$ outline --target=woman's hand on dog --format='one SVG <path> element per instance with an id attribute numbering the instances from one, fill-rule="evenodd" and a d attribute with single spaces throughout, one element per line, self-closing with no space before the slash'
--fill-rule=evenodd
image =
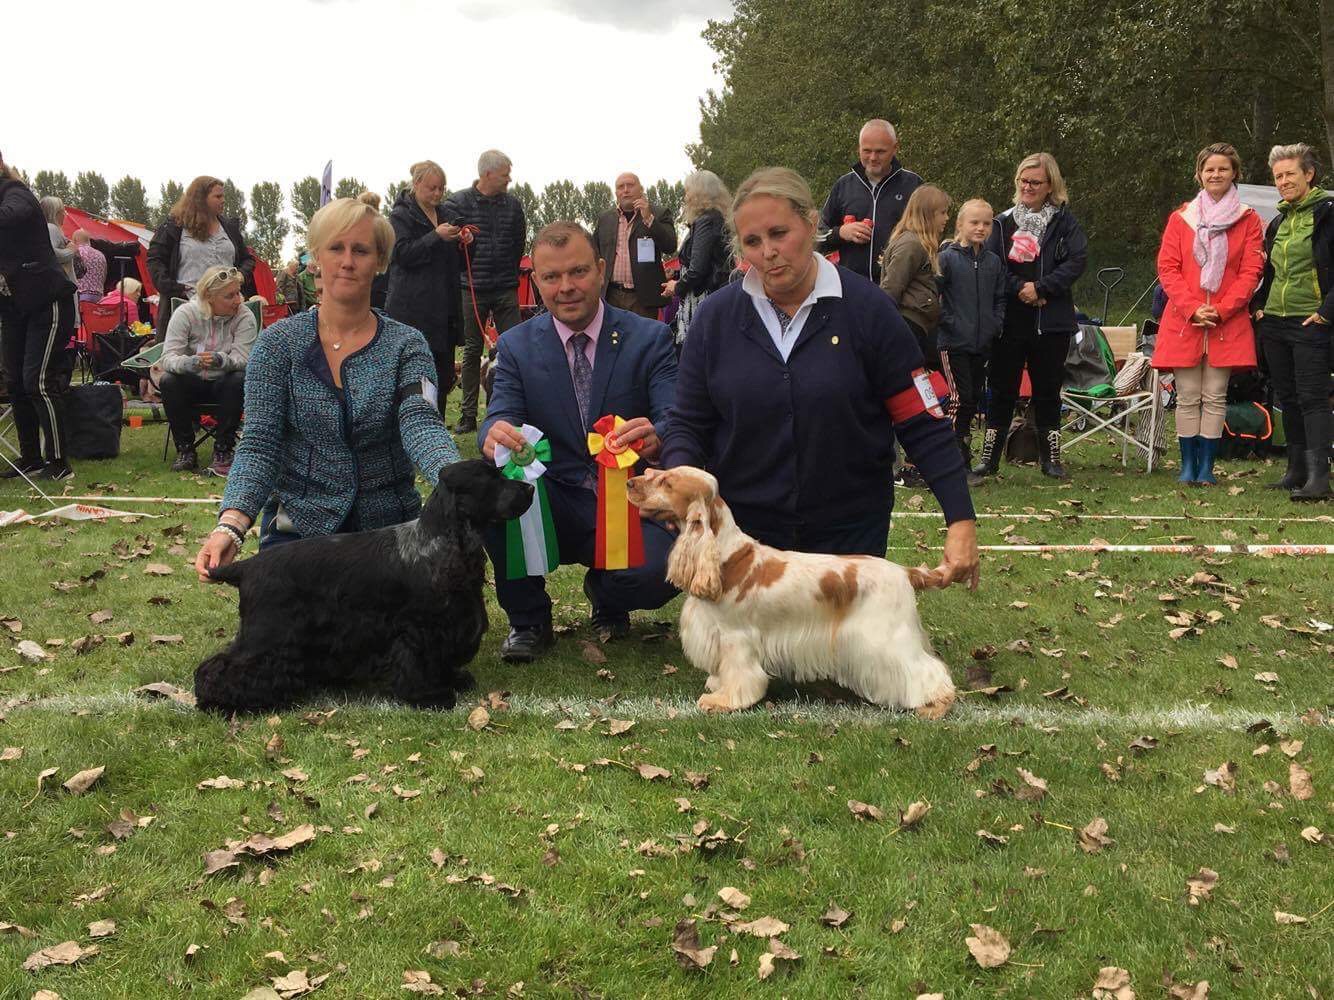
<path id="1" fill-rule="evenodd" d="M 196 556 L 195 568 L 201 582 L 216 582 L 209 574 L 210 569 L 230 564 L 236 557 L 236 545 L 234 540 L 224 532 L 216 531 L 209 534 Z"/>
<path id="2" fill-rule="evenodd" d="M 976 534 L 976 522 L 972 520 L 960 520 L 952 523 L 948 526 L 942 561 L 937 570 L 944 578 L 944 585 L 960 582 L 966 582 L 970 590 L 977 590 L 980 574 L 980 559 Z"/>

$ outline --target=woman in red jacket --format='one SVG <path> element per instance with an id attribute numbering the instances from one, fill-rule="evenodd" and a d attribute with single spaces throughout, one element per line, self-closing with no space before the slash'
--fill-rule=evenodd
<path id="1" fill-rule="evenodd" d="M 1256 212 L 1241 203 L 1236 183 L 1240 173 L 1240 158 L 1232 145 L 1218 142 L 1201 150 L 1196 159 L 1196 178 L 1202 187 L 1198 195 L 1169 216 L 1157 260 L 1159 279 L 1170 300 L 1161 321 L 1152 363 L 1156 369 L 1174 369 L 1177 394 L 1176 424 L 1182 459 L 1180 482 L 1216 484 L 1212 471 L 1225 418 L 1228 380 L 1233 369 L 1257 366 L 1255 339 L 1247 306 L 1263 271 L 1263 226 Z"/>

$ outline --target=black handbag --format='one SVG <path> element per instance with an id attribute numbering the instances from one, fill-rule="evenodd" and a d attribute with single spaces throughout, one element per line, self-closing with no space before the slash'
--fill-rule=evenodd
<path id="1" fill-rule="evenodd" d="M 69 455 L 75 459 L 96 459 L 113 458 L 119 456 L 123 409 L 123 397 L 119 385 L 100 382 L 73 387 L 68 394 L 66 410 L 67 420 L 67 442 Z"/>

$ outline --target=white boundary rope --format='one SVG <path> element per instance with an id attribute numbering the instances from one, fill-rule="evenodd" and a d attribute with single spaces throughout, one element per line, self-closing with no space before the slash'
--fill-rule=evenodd
<path id="1" fill-rule="evenodd" d="M 1222 554 L 1310 556 L 1334 555 L 1334 545 L 1278 544 L 1274 545 L 1212 544 L 1134 544 L 1128 545 L 1102 544 L 1018 544 L 1014 545 L 978 545 L 979 551 L 997 552 L 1047 553 L 1140 553 L 1192 555 L 1209 553 Z M 916 550 L 916 546 L 891 546 L 889 551 L 903 551 Z M 941 546 L 934 546 L 932 550 L 941 550 Z"/>
<path id="2" fill-rule="evenodd" d="M 1191 521 L 1237 523 L 1256 522 L 1274 522 L 1288 524 L 1311 523 L 1334 524 L 1334 516 L 1306 517 L 1282 517 L 1154 514 L 1096 514 L 1039 512 L 1041 513 L 978 513 L 976 519 L 1025 520 L 1054 521 L 1064 520 L 1135 521 Z M 942 519 L 944 515 L 940 512 L 894 511 L 891 518 L 927 518 Z"/>
<path id="3" fill-rule="evenodd" d="M 85 495 L 83 496 L 63 496 L 56 498 L 67 501 L 99 503 L 97 504 L 120 503 L 190 504 L 203 504 L 216 505 L 220 502 L 220 498 L 186 498 L 152 497 L 106 496 Z"/>

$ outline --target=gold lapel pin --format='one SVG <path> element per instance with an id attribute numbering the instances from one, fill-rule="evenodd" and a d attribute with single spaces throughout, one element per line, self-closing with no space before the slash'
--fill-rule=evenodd
<path id="1" fill-rule="evenodd" d="M 839 345 L 839 336 L 835 335 L 831 337 L 831 344 L 835 345 Z"/>

